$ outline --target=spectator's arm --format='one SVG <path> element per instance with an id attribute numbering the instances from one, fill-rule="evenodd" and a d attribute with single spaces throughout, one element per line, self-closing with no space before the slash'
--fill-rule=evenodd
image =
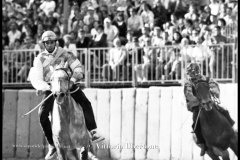
<path id="1" fill-rule="evenodd" d="M 113 24 L 113 29 L 115 34 L 113 39 L 114 39 L 119 35 L 119 31 L 117 27 L 114 25 Z"/>
<path id="2" fill-rule="evenodd" d="M 125 49 L 122 49 L 122 53 L 121 56 L 116 64 L 116 65 L 120 65 L 126 58 L 127 57 L 127 53 Z"/>

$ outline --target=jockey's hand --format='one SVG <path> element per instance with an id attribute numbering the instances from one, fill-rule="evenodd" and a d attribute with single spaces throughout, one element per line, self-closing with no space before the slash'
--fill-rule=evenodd
<path id="1" fill-rule="evenodd" d="M 74 84 L 73 80 L 72 82 L 71 80 L 69 83 L 69 89 L 73 89 L 72 88 Z"/>
<path id="2" fill-rule="evenodd" d="M 41 96 L 44 92 L 45 91 L 40 90 L 36 90 L 36 94 L 37 96 Z"/>

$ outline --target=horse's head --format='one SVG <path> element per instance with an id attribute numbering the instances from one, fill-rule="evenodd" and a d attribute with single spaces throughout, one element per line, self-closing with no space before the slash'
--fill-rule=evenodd
<path id="1" fill-rule="evenodd" d="M 56 100 L 57 104 L 61 105 L 64 101 L 64 99 L 69 92 L 69 88 L 70 76 L 71 76 L 68 68 L 57 68 L 53 73 L 50 80 L 51 80 L 51 90 Z"/>
<path id="2" fill-rule="evenodd" d="M 209 84 L 205 81 L 199 81 L 196 85 L 195 87 L 196 91 L 196 96 L 198 99 L 202 107 L 207 111 L 213 110 L 212 109 L 212 104 L 211 106 L 212 101 L 211 97 Z"/>

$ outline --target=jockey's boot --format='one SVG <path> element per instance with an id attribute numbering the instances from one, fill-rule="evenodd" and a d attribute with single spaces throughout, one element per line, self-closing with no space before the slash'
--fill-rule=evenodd
<path id="1" fill-rule="evenodd" d="M 203 144 L 198 144 L 201 149 L 200 156 L 204 156 L 206 149 L 206 148 L 205 144 L 201 143 Z"/>
<path id="2" fill-rule="evenodd" d="M 105 138 L 101 136 L 100 135 L 97 131 L 98 130 L 93 130 L 90 132 L 92 136 L 92 142 L 95 143 L 99 142 L 104 140 Z"/>
<path id="3" fill-rule="evenodd" d="M 56 150 L 55 146 L 49 144 L 48 151 L 47 155 L 45 156 L 45 160 L 50 160 L 54 158 L 56 153 Z"/>

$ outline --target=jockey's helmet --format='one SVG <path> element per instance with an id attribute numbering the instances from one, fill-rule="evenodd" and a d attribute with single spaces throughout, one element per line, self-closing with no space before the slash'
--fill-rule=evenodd
<path id="1" fill-rule="evenodd" d="M 199 64 L 195 63 L 190 63 L 187 67 L 187 75 L 189 75 L 191 79 L 192 78 L 196 78 L 196 76 L 200 75 L 200 68 Z"/>
<path id="2" fill-rule="evenodd" d="M 56 34 L 52 31 L 48 30 L 49 31 L 45 31 L 42 35 L 42 39 L 41 39 L 43 43 L 47 41 L 56 41 L 57 39 L 57 38 Z"/>

